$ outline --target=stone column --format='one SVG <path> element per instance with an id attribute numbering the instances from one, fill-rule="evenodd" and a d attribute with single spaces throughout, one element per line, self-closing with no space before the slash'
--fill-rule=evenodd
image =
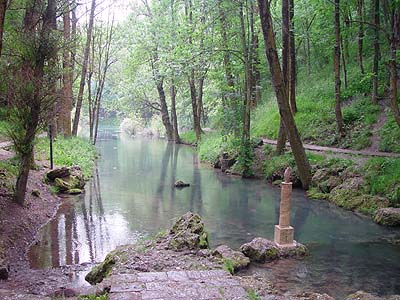
<path id="1" fill-rule="evenodd" d="M 286 168 L 284 176 L 284 181 L 281 185 L 281 197 L 280 210 L 279 225 L 275 225 L 275 230 L 274 239 L 275 243 L 279 246 L 294 246 L 294 228 L 290 226 L 290 220 L 291 198 L 292 190 L 291 173 L 290 168 Z"/>

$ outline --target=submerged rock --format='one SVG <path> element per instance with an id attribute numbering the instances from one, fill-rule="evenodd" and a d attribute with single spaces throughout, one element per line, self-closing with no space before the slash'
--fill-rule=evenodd
<path id="1" fill-rule="evenodd" d="M 191 185 L 188 183 L 186 183 L 180 180 L 179 180 L 175 182 L 174 186 L 178 188 L 188 187 Z"/>
<path id="2" fill-rule="evenodd" d="M 243 254 L 242 252 L 238 251 L 236 251 L 225 245 L 220 245 L 213 251 L 213 255 L 217 257 L 223 259 L 224 263 L 228 263 L 233 269 L 234 273 L 235 272 L 247 267 L 250 263 L 250 259 Z"/>
<path id="3" fill-rule="evenodd" d="M 240 251 L 252 261 L 260 263 L 263 263 L 274 260 L 279 258 L 279 250 L 275 243 L 267 239 L 263 238 L 254 238 L 251 242 L 244 244 L 240 247 Z"/>
<path id="4" fill-rule="evenodd" d="M 186 214 L 179 218 L 177 222 L 173 226 L 169 232 L 169 241 L 168 245 L 170 249 L 176 250 L 187 249 L 204 249 L 209 247 L 208 239 L 208 235 L 204 228 L 204 224 L 200 216 L 191 212 L 187 212 Z"/>
<path id="5" fill-rule="evenodd" d="M 382 225 L 391 226 L 400 226 L 400 208 L 380 208 L 376 213 L 374 219 L 375 222 Z"/>

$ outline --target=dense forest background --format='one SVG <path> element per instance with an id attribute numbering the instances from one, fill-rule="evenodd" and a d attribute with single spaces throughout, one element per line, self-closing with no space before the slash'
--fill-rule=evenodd
<path id="1" fill-rule="evenodd" d="M 100 122 L 122 123 L 129 132 L 159 134 L 176 143 L 183 141 L 207 145 L 202 157 L 213 156 L 223 148 L 237 152 L 244 176 L 249 175 L 254 138 L 265 137 L 277 140 L 276 154 L 284 154 L 286 140 L 290 143 L 303 187 L 308 188 L 311 178 L 311 168 L 301 142 L 359 150 L 400 152 L 400 117 L 398 105 L 398 50 L 400 38 L 400 2 L 396 0 L 353 0 L 349 1 L 307 0 L 258 1 L 248 0 L 227 1 L 223 0 L 152 0 L 110 2 L 97 0 L 85 1 L 63 0 L 0 0 L 0 72 L 1 134 L 12 139 L 21 163 L 16 187 L 17 199 L 22 204 L 28 175 L 32 160 L 36 133 L 50 125 L 53 134 L 67 137 L 77 135 L 79 128 L 88 128 L 90 140 L 95 143 Z"/>

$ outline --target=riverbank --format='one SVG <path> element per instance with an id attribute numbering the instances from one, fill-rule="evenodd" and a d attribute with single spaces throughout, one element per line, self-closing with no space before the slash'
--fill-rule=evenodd
<path id="1" fill-rule="evenodd" d="M 25 202 L 22 207 L 13 201 L 13 190 L 18 170 L 18 162 L 12 151 L 12 146 L 4 142 L 5 148 L 1 149 L 0 166 L 0 259 L 3 267 L 9 266 L 9 272 L 3 275 L 10 278 L 7 282 L 0 282 L 0 288 L 7 287 L 13 289 L 21 289 L 20 283 L 22 278 L 32 281 L 33 273 L 29 269 L 29 263 L 27 257 L 27 253 L 32 243 L 36 240 L 36 236 L 40 229 L 48 223 L 55 215 L 59 207 L 66 199 L 56 195 L 57 190 L 47 182 L 46 175 L 50 170 L 50 164 L 48 158 L 47 144 L 45 139 L 39 139 L 39 143 L 35 149 L 35 167 L 30 171 Z M 55 142 L 56 148 L 55 165 L 61 164 L 72 165 L 77 162 L 87 162 L 83 164 L 87 180 L 90 175 L 89 167 L 94 165 L 94 161 L 97 156 L 94 147 L 88 144 L 84 139 L 59 139 Z M 23 289 L 28 288 L 24 285 Z"/>
<path id="2" fill-rule="evenodd" d="M 377 217 L 383 208 L 395 208 L 400 207 L 400 159 L 383 157 L 369 157 L 330 152 L 319 152 L 307 151 L 307 155 L 312 167 L 313 178 L 311 188 L 306 192 L 309 197 L 316 200 L 327 200 L 345 209 L 371 217 L 377 222 L 384 225 L 400 225 L 400 213 L 396 208 L 390 217 L 384 219 Z M 298 176 L 294 159 L 290 149 L 284 155 L 276 156 L 275 151 L 275 146 L 262 143 L 261 139 L 254 139 L 253 144 L 253 160 L 251 164 L 252 177 L 264 179 L 271 183 L 279 185 L 283 178 L 283 171 L 290 166 L 294 171 L 294 186 L 301 187 L 301 183 Z M 223 138 L 221 134 L 217 132 L 205 134 L 197 147 L 201 160 L 228 174 L 242 175 L 239 156 L 240 142 L 232 138 L 227 137 Z M 186 143 L 193 144 L 195 138 L 191 132 L 181 136 Z M 398 221 L 392 222 L 387 219 L 394 219 Z"/>

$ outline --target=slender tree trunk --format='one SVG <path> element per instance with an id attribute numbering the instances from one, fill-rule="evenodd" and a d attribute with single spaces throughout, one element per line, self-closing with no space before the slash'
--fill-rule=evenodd
<path id="1" fill-rule="evenodd" d="M 343 65 L 342 69 L 344 85 L 344 87 L 346 90 L 348 86 L 347 73 L 347 69 L 346 58 L 344 54 L 344 51 L 341 51 L 342 61 L 342 65 Z M 341 46 L 343 50 L 343 39 L 341 36 Z"/>
<path id="2" fill-rule="evenodd" d="M 31 99 L 26 99 L 26 103 L 30 106 L 30 117 L 24 125 L 26 129 L 21 152 L 21 161 L 16 183 L 15 201 L 20 205 L 24 204 L 29 174 L 30 169 L 32 162 L 35 135 L 40 121 L 40 117 L 42 110 L 41 84 L 44 74 L 45 62 L 50 59 L 56 57 L 55 49 L 49 49 L 49 44 L 50 34 L 53 29 L 56 17 L 56 0 L 48 0 L 47 6 L 43 18 L 43 23 L 41 31 L 39 34 L 39 41 L 38 48 L 34 50 L 35 56 L 33 61 L 29 58 L 23 62 L 22 71 L 23 76 L 27 76 L 26 83 L 31 82 L 34 88 L 30 95 L 25 95 Z M 36 6 L 35 2 L 28 4 L 24 21 L 24 33 L 29 36 L 35 35 L 37 20 L 34 18 Z"/>
<path id="3" fill-rule="evenodd" d="M 87 69 L 90 47 L 92 36 L 93 29 L 94 19 L 96 4 L 96 0 L 92 0 L 91 5 L 91 9 L 88 28 L 87 31 L 87 37 L 82 66 L 81 76 L 79 90 L 77 99 L 75 115 L 73 124 L 72 135 L 75 136 L 77 135 L 80 118 L 81 109 L 82 105 L 84 89 L 85 85 Z"/>
<path id="4" fill-rule="evenodd" d="M 282 5 L 281 9 L 282 17 L 282 67 L 283 77 L 286 95 L 290 95 L 289 92 L 289 28 L 290 24 L 289 17 L 289 0 L 282 0 Z M 279 130 L 277 144 L 276 153 L 279 155 L 283 154 L 285 150 L 286 141 L 287 139 L 287 135 L 284 123 L 281 117 Z"/>
<path id="5" fill-rule="evenodd" d="M 240 7 L 240 15 L 241 37 L 241 41 L 243 54 L 243 58 L 245 66 L 245 83 L 244 112 L 243 127 L 242 138 L 242 142 L 249 141 L 250 137 L 250 117 L 252 88 L 252 80 L 250 62 L 251 61 L 250 52 L 246 40 L 246 34 L 244 20 L 243 5 L 241 2 Z"/>
<path id="6" fill-rule="evenodd" d="M 166 130 L 166 133 L 168 141 L 173 141 L 174 139 L 173 131 L 173 127 L 171 124 L 169 116 L 165 93 L 162 80 L 158 80 L 157 85 L 157 90 L 159 95 L 161 111 L 161 115 L 163 124 Z"/>
<path id="7" fill-rule="evenodd" d="M 199 119 L 200 127 L 201 129 L 201 124 L 202 122 L 204 127 L 206 123 L 206 121 L 204 109 L 203 99 L 204 93 L 204 81 L 205 79 L 203 75 L 200 75 L 200 77 L 198 80 L 198 88 L 197 99 L 198 107 L 197 105 L 198 112 L 197 114 Z"/>
<path id="8" fill-rule="evenodd" d="M 2 45 L 4 29 L 4 25 L 6 12 L 7 8 L 8 0 L 0 0 L 0 56 L 1 58 L 2 49 Z"/>
<path id="9" fill-rule="evenodd" d="M 258 0 L 261 22 L 266 48 L 266 55 L 269 62 L 270 72 L 271 74 L 277 100 L 280 114 L 285 124 L 294 157 L 296 162 L 303 188 L 308 189 L 311 181 L 311 167 L 308 160 L 291 110 L 286 92 L 284 80 L 279 61 L 274 33 L 272 25 L 272 20 L 269 2 L 264 0 Z"/>
<path id="10" fill-rule="evenodd" d="M 335 96 L 336 102 L 335 109 L 336 121 L 339 133 L 343 137 L 345 133 L 341 108 L 341 90 L 340 67 L 340 60 L 341 56 L 340 45 L 341 40 L 340 31 L 340 0 L 335 0 L 334 20 L 335 30 L 335 37 L 334 58 L 334 62 L 335 84 Z"/>
<path id="11" fill-rule="evenodd" d="M 197 92 L 196 90 L 195 79 L 195 72 L 194 68 L 192 68 L 191 73 L 189 80 L 190 93 L 191 97 L 192 108 L 193 126 L 196 135 L 196 139 L 199 140 L 201 139 L 202 130 L 201 129 L 200 122 L 200 118 L 198 114 Z"/>
<path id="12" fill-rule="evenodd" d="M 253 92 L 255 93 L 254 98 L 254 106 L 258 106 L 256 105 L 261 102 L 262 97 L 261 84 L 261 74 L 259 68 L 260 62 L 258 53 L 259 45 L 259 39 L 258 34 L 255 34 L 254 39 L 254 43 L 253 62 L 254 60 L 253 67 L 253 82 L 254 90 Z"/>
<path id="13" fill-rule="evenodd" d="M 358 4 L 357 11 L 359 23 L 358 40 L 358 63 L 360 68 L 361 74 L 364 74 L 365 72 L 363 64 L 363 45 L 364 35 L 363 16 L 363 0 L 358 0 Z"/>
<path id="14" fill-rule="evenodd" d="M 71 136 L 71 116 L 73 93 L 73 76 L 71 58 L 71 30 L 70 7 L 70 0 L 65 0 L 65 11 L 63 15 L 64 31 L 64 41 L 66 45 L 63 55 L 63 98 L 62 100 L 59 119 L 60 121 L 58 126 L 64 136 L 67 137 Z"/>
<path id="15" fill-rule="evenodd" d="M 172 78 L 170 87 L 171 107 L 171 114 L 173 129 L 173 137 L 176 144 L 182 143 L 181 142 L 179 134 L 178 123 L 176 109 L 176 97 L 177 93 L 176 91 L 175 80 L 173 79 Z"/>
<path id="16" fill-rule="evenodd" d="M 380 1 L 378 0 L 372 0 L 374 5 L 374 50 L 373 71 L 373 81 L 372 102 L 377 104 L 378 100 L 378 94 L 379 80 L 378 78 L 380 54 L 379 34 L 380 20 Z"/>
<path id="17" fill-rule="evenodd" d="M 77 44 L 77 26 L 78 20 L 76 14 L 76 5 L 74 0 L 72 0 L 71 5 L 72 3 L 73 7 L 71 11 L 72 18 L 71 19 L 71 39 L 72 43 L 71 48 L 71 69 L 73 81 L 71 82 L 74 82 L 75 64 L 76 60 Z M 72 101 L 73 106 L 75 105 L 74 100 L 73 98 Z"/>
<path id="18" fill-rule="evenodd" d="M 296 94 L 296 75 L 297 71 L 296 54 L 295 38 L 294 11 L 294 0 L 289 0 L 289 17 L 290 21 L 289 42 L 289 47 L 290 57 L 289 59 L 290 63 L 289 86 L 289 95 L 290 101 L 289 99 L 290 104 L 293 114 L 297 113 Z"/>
<path id="19" fill-rule="evenodd" d="M 400 6 L 396 7 L 398 8 L 393 8 L 392 21 L 392 32 L 390 44 L 390 79 L 391 97 L 392 108 L 394 116 L 396 122 L 400 127 L 400 113 L 398 103 L 398 77 L 397 66 L 396 55 L 400 41 Z"/>

